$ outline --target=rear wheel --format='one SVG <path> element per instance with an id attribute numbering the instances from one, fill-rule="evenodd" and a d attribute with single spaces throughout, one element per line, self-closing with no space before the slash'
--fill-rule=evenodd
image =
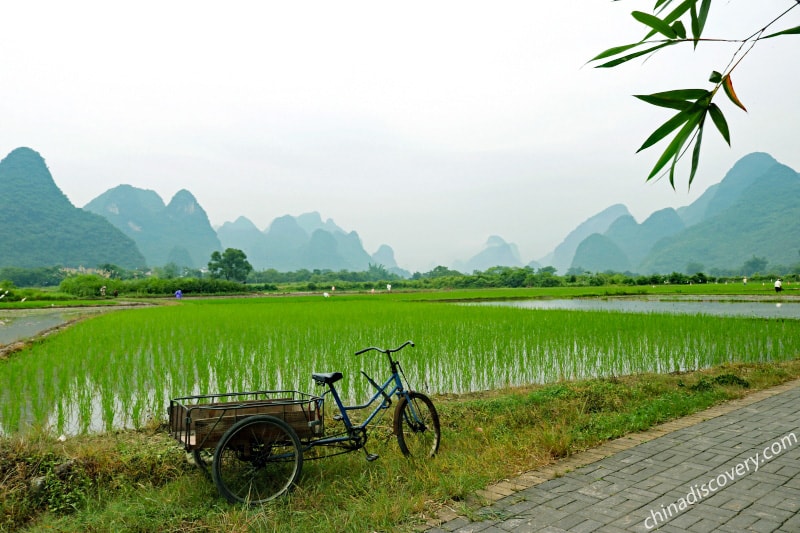
<path id="1" fill-rule="evenodd" d="M 431 400 L 424 394 L 417 392 L 410 392 L 397 405 L 394 417 L 394 430 L 401 451 L 405 456 L 420 457 L 432 457 L 437 453 L 440 442 L 440 424 L 438 414 Z"/>
<path id="2" fill-rule="evenodd" d="M 218 443 L 211 467 L 213 479 L 221 495 L 231 502 L 255 505 L 269 501 L 287 492 L 296 482 L 301 472 L 303 459 L 300 441 L 295 431 L 283 420 L 272 416 L 263 415 L 249 417 L 236 423 L 227 430 Z"/>

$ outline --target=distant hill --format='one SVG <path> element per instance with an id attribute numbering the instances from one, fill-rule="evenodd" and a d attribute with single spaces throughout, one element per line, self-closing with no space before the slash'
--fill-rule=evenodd
<path id="1" fill-rule="evenodd" d="M 483 250 L 465 262 L 456 262 L 454 265 L 455 270 L 465 273 L 471 273 L 475 271 L 484 271 L 492 267 L 498 266 L 519 267 L 523 266 L 517 246 L 512 243 L 508 243 L 498 236 L 490 236 Z"/>
<path id="2" fill-rule="evenodd" d="M 612 223 L 620 217 L 626 215 L 630 216 L 628 208 L 621 204 L 616 204 L 607 208 L 583 222 L 571 232 L 567 236 L 561 244 L 549 255 L 539 260 L 539 263 L 556 268 L 558 274 L 564 274 L 573 264 L 573 260 L 576 251 L 581 242 L 589 236 L 595 233 L 603 233 L 608 230 Z"/>
<path id="3" fill-rule="evenodd" d="M 232 248 L 244 251 L 247 256 L 248 262 L 257 270 L 263 270 L 267 269 L 269 264 L 268 253 L 268 244 L 266 235 L 256 227 L 254 223 L 244 216 L 241 216 L 233 222 L 225 222 L 222 226 L 217 229 L 217 235 L 221 243 L 222 249 Z"/>
<path id="4" fill-rule="evenodd" d="M 580 268 L 584 270 L 603 272 L 606 271 L 623 272 L 630 271 L 631 267 L 630 262 L 620 247 L 610 238 L 595 232 L 582 241 L 579 245 L 576 251 L 573 262 L 576 266 L 571 268 Z M 584 267 L 585 264 L 592 265 L 589 267 Z"/>
<path id="5" fill-rule="evenodd" d="M 129 269 L 140 268 L 146 265 L 145 258 L 132 240 L 102 217 L 75 207 L 56 185 L 41 155 L 30 148 L 16 148 L 0 164 L 0 266 L 12 266 L 24 268 L 47 266 L 81 267 L 92 268 L 108 263 Z"/>
<path id="6" fill-rule="evenodd" d="M 408 271 L 399 267 L 395 259 L 393 249 L 389 246 L 383 243 L 373 255 L 371 263 L 377 266 L 382 266 L 392 273 L 405 278 L 411 277 L 411 273 Z"/>
<path id="7" fill-rule="evenodd" d="M 754 153 L 740 159 L 718 185 L 711 186 L 695 203 L 678 210 L 666 209 L 656 212 L 640 225 L 629 214 L 617 218 L 606 231 L 588 237 L 581 242 L 572 260 L 572 267 L 590 271 L 619 270 L 625 263 L 628 270 L 640 274 L 682 272 L 699 265 L 706 271 L 735 271 L 753 256 L 765 257 L 771 265 L 791 266 L 800 262 L 800 246 L 796 245 L 800 230 L 800 175 L 765 153 Z M 616 268 L 608 267 L 615 254 L 620 256 L 614 261 Z"/>
<path id="8" fill-rule="evenodd" d="M 766 258 L 771 265 L 791 266 L 800 263 L 798 238 L 800 231 L 800 174 L 770 158 L 766 159 L 759 154 L 759 167 L 751 167 L 752 160 L 742 160 L 752 178 L 742 185 L 742 181 L 734 181 L 732 189 L 726 188 L 729 176 L 737 177 L 735 166 L 720 184 L 719 191 L 723 196 L 715 203 L 709 203 L 709 217 L 685 230 L 659 242 L 640 266 L 641 272 L 683 272 L 690 262 L 700 263 L 706 272 L 716 268 L 726 270 L 740 267 L 753 256 Z"/>
<path id="9" fill-rule="evenodd" d="M 392 248 L 384 244 L 372 255 L 366 252 L 357 232 L 348 232 L 316 212 L 278 217 L 263 231 L 243 216 L 214 230 L 204 210 L 188 190 L 180 190 L 166 206 L 156 192 L 123 185 L 110 189 L 78 210 L 57 187 L 41 156 L 29 148 L 18 148 L 0 162 L 0 266 L 36 267 L 53 265 L 95 267 L 109 262 L 128 269 L 172 263 L 195 268 L 204 268 L 213 252 L 235 247 L 244 251 L 256 270 L 293 271 L 303 269 L 364 271 L 374 264 L 402 276 L 410 275 L 396 263 Z M 526 264 L 531 267 L 554 266 L 560 275 L 575 267 L 590 271 L 620 270 L 643 274 L 666 273 L 701 267 L 707 272 L 733 272 L 754 256 L 767 258 L 769 265 L 791 267 L 800 263 L 800 205 L 797 201 L 800 183 L 797 172 L 764 153 L 753 153 L 739 160 L 720 182 L 712 186 L 690 206 L 658 210 L 639 224 L 625 206 L 617 203 L 580 223 L 549 255 Z M 493 235 L 482 249 L 465 261 L 455 262 L 452 268 L 464 272 L 482 271 L 497 266 L 523 266 L 517 246 Z"/>
<path id="10" fill-rule="evenodd" d="M 329 219 L 324 222 L 318 212 L 309 212 L 295 217 L 287 215 L 275 219 L 265 231 L 259 231 L 252 222 L 242 216 L 234 223 L 226 223 L 218 229 L 217 233 L 224 248 L 232 247 L 243 250 L 256 270 L 273 269 L 280 271 L 293 271 L 303 269 L 366 271 L 374 260 L 364 249 L 357 232 L 346 232 Z M 392 262 L 394 262 L 393 253 L 387 246 Z M 398 265 L 384 265 L 388 270 Z"/>
<path id="11" fill-rule="evenodd" d="M 624 215 L 614 221 L 606 232 L 589 236 L 581 243 L 576 251 L 571 268 L 594 272 L 601 272 L 610 270 L 619 272 L 636 271 L 640 263 L 652 249 L 655 243 L 666 237 L 676 234 L 684 229 L 684 223 L 676 211 L 670 207 L 654 213 L 639 225 L 631 215 Z"/>
<path id="12" fill-rule="evenodd" d="M 213 251 L 222 251 L 220 242 L 204 211 L 190 192 L 183 189 L 176 193 L 167 206 L 155 191 L 139 189 L 128 185 L 121 185 L 107 191 L 88 203 L 83 209 L 103 217 L 120 230 L 134 240 L 151 266 L 160 266 L 170 263 L 193 268 L 200 268 L 206 266 Z"/>

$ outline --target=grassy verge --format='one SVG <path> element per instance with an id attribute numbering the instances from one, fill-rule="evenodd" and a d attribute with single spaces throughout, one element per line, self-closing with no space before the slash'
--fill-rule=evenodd
<path id="1" fill-rule="evenodd" d="M 492 482 L 512 476 L 619 437 L 800 376 L 800 359 L 786 363 L 726 365 L 705 371 L 665 375 L 653 374 L 557 383 L 552 385 L 434 398 L 443 422 L 443 441 L 440 456 L 430 461 L 410 461 L 401 456 L 394 440 L 375 431 L 367 447 L 381 456 L 380 460 L 368 464 L 360 452 L 318 461 L 306 461 L 299 485 L 289 496 L 268 505 L 252 509 L 229 505 L 217 496 L 214 484 L 188 462 L 183 451 L 169 437 L 162 426 L 61 440 L 42 434 L 0 439 L 0 530 L 61 531 L 300 531 L 323 530 L 363 532 L 415 530 L 444 505 L 459 507 L 468 495 Z"/>

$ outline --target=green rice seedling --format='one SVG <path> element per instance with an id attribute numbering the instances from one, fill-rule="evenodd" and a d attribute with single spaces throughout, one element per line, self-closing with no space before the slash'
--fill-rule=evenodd
<path id="1" fill-rule="evenodd" d="M 360 370 L 380 382 L 388 373 L 388 364 L 375 352 L 355 357 L 354 351 L 369 346 L 394 347 L 411 338 L 417 347 L 403 351 L 401 361 L 412 388 L 431 393 L 460 393 L 591 377 L 678 372 L 733 362 L 780 361 L 795 358 L 800 351 L 800 321 L 675 315 L 544 310 L 456 305 L 442 302 L 413 301 L 408 297 L 337 296 L 333 298 L 307 297 L 183 301 L 178 305 L 119 311 L 88 319 L 0 363 L 0 382 L 11 384 L 0 391 L 0 426 L 5 433 L 21 432 L 29 425 L 52 426 L 55 431 L 76 433 L 128 426 L 138 427 L 151 418 L 162 419 L 170 397 L 268 389 L 293 389 L 314 393 L 311 372 L 343 371 L 340 392 L 350 402 L 364 402 L 373 392 Z"/>

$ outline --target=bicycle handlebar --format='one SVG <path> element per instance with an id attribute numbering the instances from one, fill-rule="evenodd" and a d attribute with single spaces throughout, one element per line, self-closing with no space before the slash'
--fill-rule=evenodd
<path id="1" fill-rule="evenodd" d="M 355 352 L 355 355 L 360 355 L 366 352 L 374 350 L 386 354 L 390 354 L 402 350 L 405 346 L 410 345 L 411 347 L 415 347 L 415 345 L 410 339 L 400 346 L 393 349 L 383 349 L 376 347 L 369 347 Z"/>

